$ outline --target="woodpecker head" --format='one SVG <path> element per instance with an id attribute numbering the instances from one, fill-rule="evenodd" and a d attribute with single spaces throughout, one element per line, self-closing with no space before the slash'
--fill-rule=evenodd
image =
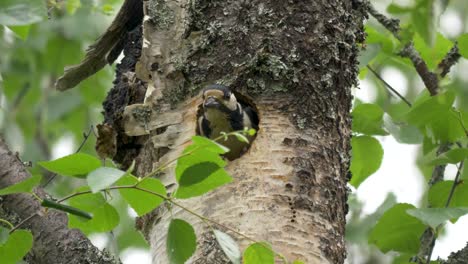
<path id="1" fill-rule="evenodd" d="M 244 105 L 236 99 L 236 97 L 228 87 L 216 84 L 207 86 L 204 90 L 202 94 L 203 103 L 199 112 L 198 125 L 197 130 L 199 134 L 208 138 L 215 139 L 224 133 L 228 133 L 234 131 L 253 128 L 257 129 L 258 121 L 258 117 L 251 107 Z M 240 157 L 248 148 L 249 144 L 241 141 L 234 137 L 232 137 L 220 143 L 231 150 L 223 156 L 231 160 Z"/>
<path id="2" fill-rule="evenodd" d="M 204 112 L 220 111 L 225 113 L 229 113 L 233 111 L 236 111 L 238 107 L 237 100 L 235 96 L 228 87 L 221 85 L 214 84 L 216 85 L 211 85 L 206 87 L 203 92 L 203 106 Z"/>

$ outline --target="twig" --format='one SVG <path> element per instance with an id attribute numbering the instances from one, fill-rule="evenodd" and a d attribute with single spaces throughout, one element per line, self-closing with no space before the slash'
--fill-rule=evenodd
<path id="1" fill-rule="evenodd" d="M 81 151 L 82 148 L 88 139 L 90 135 L 93 131 L 93 127 L 91 124 L 90 128 L 87 133 L 83 133 L 84 138 L 81 143 L 80 145 L 75 152 L 75 154 Z M 49 179 L 45 184 L 43 184 L 42 188 L 44 188 L 58 175 L 55 173 L 53 173 L 51 177 Z"/>
<path id="2" fill-rule="evenodd" d="M 418 51 L 414 48 L 414 46 L 411 42 L 400 51 L 399 55 L 403 57 L 409 58 L 412 62 L 418 74 L 421 78 L 426 87 L 429 91 L 432 97 L 438 93 L 438 79 L 437 74 L 430 71 L 425 61 L 421 57 Z"/>
<path id="3" fill-rule="evenodd" d="M 457 173 L 455 178 L 447 200 L 445 206 L 447 209 L 449 206 L 451 201 L 456 187 L 459 183 L 459 179 L 464 165 L 464 161 L 461 161 L 459 166 L 458 167 Z"/>
<path id="4" fill-rule="evenodd" d="M 445 208 L 448 208 L 452 199 L 453 195 L 455 191 L 456 186 L 459 184 L 459 180 L 463 166 L 464 166 L 464 161 L 462 161 L 458 167 L 457 173 L 453 183 L 449 194 L 445 205 Z M 426 264 L 430 264 L 430 262 L 435 244 L 436 237 L 434 233 L 433 231 L 433 234 L 432 239 L 430 245 L 430 250 L 427 257 L 426 262 Z M 440 225 L 435 229 L 439 229 L 442 225 Z"/>
<path id="5" fill-rule="evenodd" d="M 71 198 L 82 195 L 92 193 L 91 189 L 87 191 L 83 191 L 74 193 L 67 196 L 57 201 L 57 203 L 61 203 Z M 119 189 L 123 189 L 134 188 L 136 187 L 136 184 L 132 185 L 114 186 L 104 189 L 106 190 L 101 190 L 104 191 Z"/>
<path id="6" fill-rule="evenodd" d="M 419 53 L 414 47 L 413 43 L 411 42 L 406 45 L 399 54 L 400 56 L 408 58 L 411 60 L 418 74 L 422 80 L 432 96 L 438 94 L 438 80 L 437 75 L 429 70 L 426 64 Z M 369 12 L 373 17 L 395 36 L 398 40 L 402 40 L 399 35 L 400 27 L 398 19 L 390 19 L 385 16 L 377 11 L 368 0 L 367 2 Z"/>
<path id="7" fill-rule="evenodd" d="M 402 95 L 389 84 L 369 65 L 366 66 L 376 77 L 377 78 L 392 92 L 398 97 L 402 100 L 410 107 L 413 105 Z"/>
<path id="8" fill-rule="evenodd" d="M 245 235 L 234 229 L 217 222 L 202 215 L 196 212 L 195 212 L 188 208 L 175 201 L 171 198 L 168 197 L 146 189 L 138 187 L 132 187 L 138 190 L 152 194 L 157 196 L 171 203 L 189 213 L 201 219 L 202 220 L 207 221 L 211 223 L 224 228 L 248 240 L 252 242 L 257 243 L 257 241 Z"/>
<path id="9" fill-rule="evenodd" d="M 433 170 L 432 173 L 431 177 L 428 183 L 430 187 L 437 183 L 443 180 L 444 176 L 444 172 L 446 167 L 446 164 L 442 164 L 440 165 L 436 165 Z M 446 152 L 450 149 L 450 145 L 452 145 L 448 143 L 444 143 L 439 146 L 436 152 L 437 157 L 438 156 Z"/>
<path id="10" fill-rule="evenodd" d="M 21 102 L 22 100 L 30 89 L 31 87 L 30 83 L 29 82 L 25 84 L 18 93 L 13 102 L 12 108 L 14 112 L 15 110 Z"/>
<path id="11" fill-rule="evenodd" d="M 82 148 L 88 139 L 91 134 L 94 130 L 93 129 L 93 125 L 91 125 L 90 128 L 87 133 L 83 133 L 83 136 L 84 138 L 77 150 L 74 152 L 76 153 L 80 152 Z"/>
<path id="12" fill-rule="evenodd" d="M 457 63 L 461 56 L 459 52 L 458 46 L 456 42 L 455 43 L 451 49 L 446 55 L 442 61 L 438 64 L 437 71 L 438 73 L 442 78 L 446 76 L 450 70 L 451 67 Z"/>
<path id="13" fill-rule="evenodd" d="M 154 195 L 166 201 L 171 203 L 185 211 L 203 220 L 224 228 L 252 242 L 257 243 L 257 241 L 245 235 L 234 229 L 217 222 L 202 215 L 196 212 L 195 212 L 188 208 L 175 201 L 171 198 L 166 196 L 144 188 L 139 187 L 135 185 L 117 186 L 113 186 L 101 191 L 115 190 L 120 189 L 134 189 Z M 92 191 L 80 191 L 82 192 L 77 192 L 69 195 L 57 201 L 57 203 L 61 203 L 71 198 L 78 196 L 92 193 Z"/>
<path id="14" fill-rule="evenodd" d="M 378 12 L 374 7 L 368 0 L 367 4 L 369 12 L 374 18 L 388 30 L 398 39 L 400 40 L 399 31 L 400 31 L 400 27 L 399 23 L 400 23 L 399 19 L 396 19 L 388 18 L 384 15 Z"/>
<path id="15" fill-rule="evenodd" d="M 33 214 L 28 217 L 24 219 L 10 230 L 9 232 L 10 234 L 12 233 L 23 225 L 28 221 L 39 214 L 35 213 Z"/>

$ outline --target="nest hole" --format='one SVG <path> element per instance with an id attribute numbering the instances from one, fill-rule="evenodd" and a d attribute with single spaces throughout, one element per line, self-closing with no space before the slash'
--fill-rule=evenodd
<path id="1" fill-rule="evenodd" d="M 253 99 L 236 91 L 232 91 L 232 92 L 236 98 L 237 102 L 241 105 L 243 109 L 250 108 L 253 113 L 253 118 L 251 119 L 252 123 L 252 128 L 256 130 L 255 136 L 248 136 L 250 144 L 246 145 L 243 150 L 235 154 L 229 152 L 223 155 L 225 157 L 229 160 L 234 160 L 242 156 L 249 150 L 257 135 L 259 128 L 259 118 L 258 109 L 255 104 Z M 196 135 L 204 136 L 201 130 L 201 123 L 200 119 L 203 115 L 203 103 L 198 105 L 197 112 L 197 118 Z M 228 143 L 225 144 L 224 145 L 222 139 L 219 143 L 229 148 Z M 233 137 L 232 138 L 237 141 L 237 143 L 241 144 L 243 143 Z M 232 139 L 229 139 L 230 143 L 232 144 Z"/>

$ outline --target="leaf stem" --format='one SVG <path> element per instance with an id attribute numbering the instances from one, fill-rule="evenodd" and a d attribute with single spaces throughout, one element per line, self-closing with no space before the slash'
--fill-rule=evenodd
<path id="1" fill-rule="evenodd" d="M 29 193 L 37 200 L 38 200 L 41 204 L 43 200 L 35 193 L 33 192 Z"/>
<path id="2" fill-rule="evenodd" d="M 7 220 L 0 218 L 0 222 L 5 224 L 8 225 L 10 229 L 13 229 L 14 227 L 12 223 L 11 223 Z"/>

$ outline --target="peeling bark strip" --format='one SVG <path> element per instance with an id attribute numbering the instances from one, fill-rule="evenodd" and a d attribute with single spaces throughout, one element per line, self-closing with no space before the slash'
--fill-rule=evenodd
<path id="1" fill-rule="evenodd" d="M 41 208 L 40 203 L 30 195 L 26 194 L 14 194 L 12 195 L 2 196 L 0 205 L 2 210 L 15 215 L 19 218 L 18 222 L 27 218 L 36 213 L 40 214 L 31 219 L 21 228 L 31 230 L 33 234 L 34 240 L 33 247 L 25 259 L 30 263 L 44 264 L 55 263 L 79 264 L 96 263 L 109 264 L 121 262 L 113 259 L 108 253 L 99 251 L 78 229 L 69 230 L 67 224 L 67 217 L 65 213 L 54 210 L 49 210 L 46 215 Z M 0 189 L 31 177 L 17 156 L 9 150 L 2 138 L 0 138 Z M 44 198 L 46 195 L 42 188 L 36 188 L 36 194 Z"/>
<path id="2" fill-rule="evenodd" d="M 258 240 L 271 242 L 275 250 L 282 253 L 289 259 L 299 259 L 307 263 L 343 263 L 345 256 L 344 230 L 347 207 L 346 176 L 349 168 L 351 86 L 356 84 L 358 43 L 364 37 L 362 21 L 365 13 L 357 1 L 324 0 L 320 1 L 267 1 L 149 0 L 144 2 L 143 48 L 141 57 L 135 68 L 135 77 L 148 83 L 144 102 L 127 106 L 123 112 L 121 128 L 128 137 L 137 136 L 143 146 L 137 157 L 137 174 L 143 175 L 162 163 L 178 156 L 195 133 L 197 109 L 202 100 L 196 96 L 204 85 L 222 83 L 251 100 L 257 107 L 260 119 L 260 127 L 257 138 L 244 156 L 229 163 L 226 169 L 234 176 L 234 181 L 200 198 L 179 201 L 189 208 Z M 166 231 L 171 217 L 185 219 L 195 226 L 199 244 L 190 263 L 228 263 L 207 228 L 199 220 L 177 208 L 172 208 L 171 215 L 162 208 L 139 220 L 139 225 L 152 247 L 153 263 L 168 263 L 165 251 Z M 174 183 L 174 169 L 168 169 L 160 178 L 168 186 Z M 244 249 L 249 242 L 233 235 Z M 119 160 L 130 160 L 125 157 L 119 156 Z"/>

